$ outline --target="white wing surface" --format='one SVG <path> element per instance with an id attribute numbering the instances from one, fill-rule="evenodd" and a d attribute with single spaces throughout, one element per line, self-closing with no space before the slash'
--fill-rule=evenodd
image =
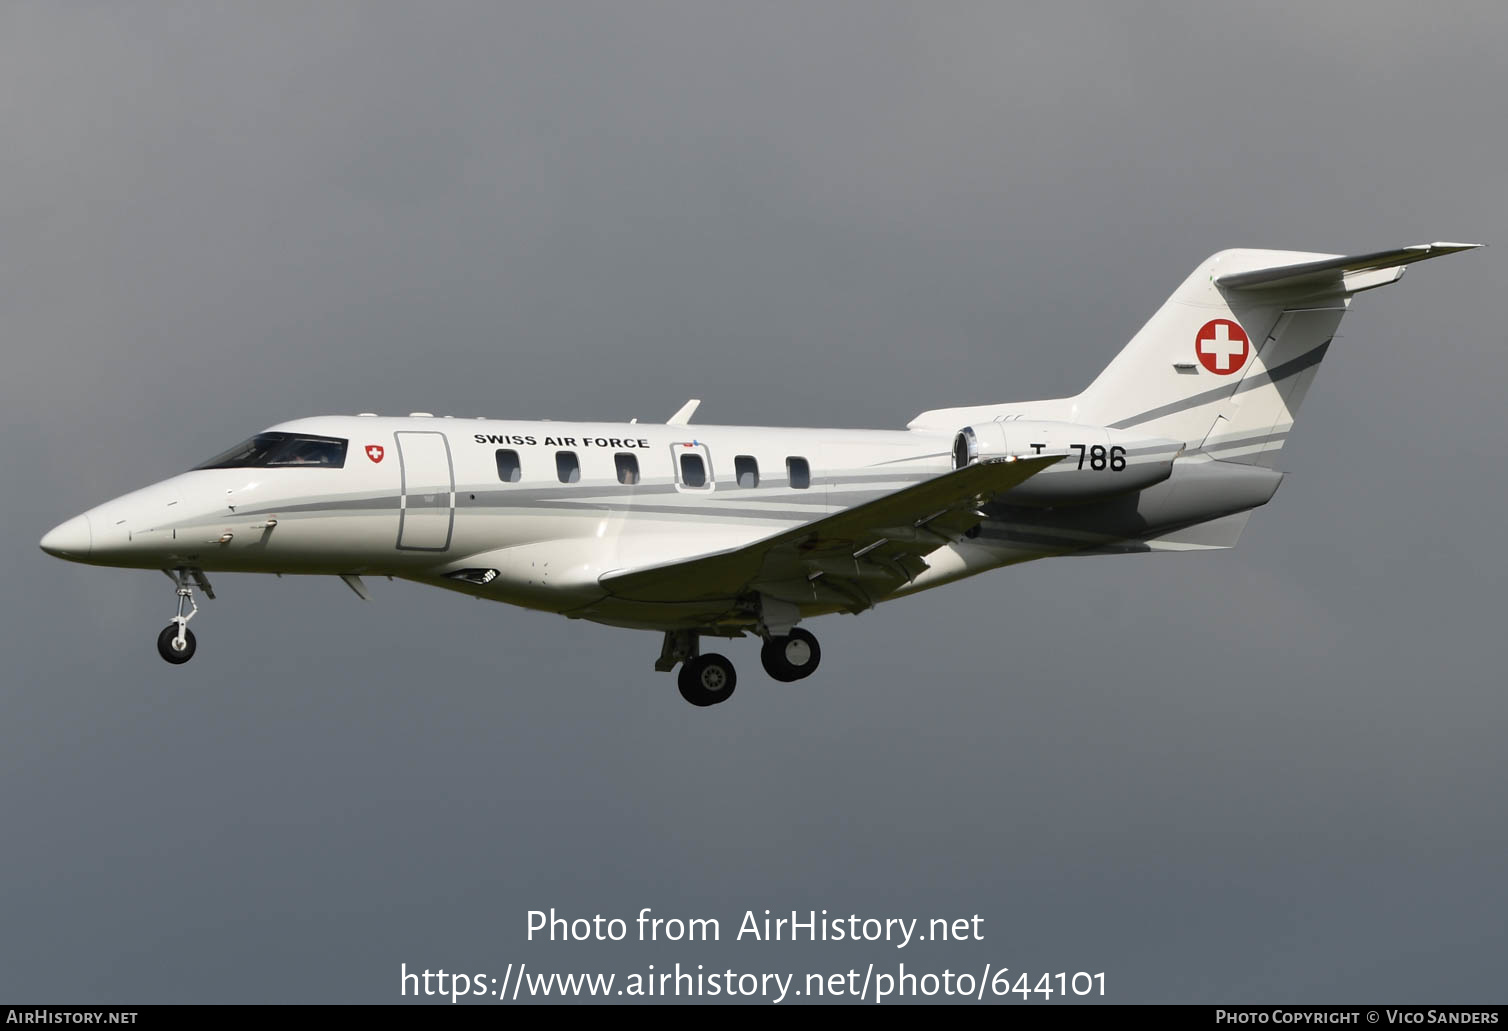
<path id="1" fill-rule="evenodd" d="M 862 611 L 928 568 L 925 555 L 962 538 L 983 520 L 978 509 L 993 496 L 1005 492 L 1063 457 L 989 461 L 965 467 L 738 548 L 686 560 L 603 573 L 598 582 L 614 597 L 641 602 L 690 602 L 735 598 L 755 591 L 794 603 L 833 604 L 853 612 Z"/>

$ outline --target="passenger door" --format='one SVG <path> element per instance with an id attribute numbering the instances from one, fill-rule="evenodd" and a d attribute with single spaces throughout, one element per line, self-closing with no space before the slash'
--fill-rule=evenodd
<path id="1" fill-rule="evenodd" d="M 454 474 L 448 443 L 444 433 L 432 431 L 408 431 L 395 433 L 399 453 L 401 484 L 399 529 L 396 548 L 406 550 L 445 551 L 449 547 L 452 534 L 455 508 Z"/>

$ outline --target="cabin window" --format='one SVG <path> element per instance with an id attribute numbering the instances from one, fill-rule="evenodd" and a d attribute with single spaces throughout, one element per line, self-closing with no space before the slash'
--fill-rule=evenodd
<path id="1" fill-rule="evenodd" d="M 577 483 L 580 479 L 580 469 L 578 456 L 575 452 L 567 451 L 558 451 L 556 455 L 557 474 L 560 483 Z"/>
<path id="2" fill-rule="evenodd" d="M 676 491 L 712 492 L 715 488 L 714 472 L 708 448 L 705 443 L 693 440 L 675 442 L 670 445 L 672 467 Z"/>
<path id="3" fill-rule="evenodd" d="M 743 455 L 735 456 L 735 466 L 736 480 L 739 487 L 746 488 L 754 488 L 758 486 L 759 480 L 759 473 L 757 460 L 753 456 Z"/>
<path id="4" fill-rule="evenodd" d="M 690 488 L 701 488 L 706 486 L 708 478 L 704 461 L 700 454 L 692 453 L 685 453 L 680 456 L 680 467 L 682 484 Z"/>
<path id="5" fill-rule="evenodd" d="M 521 466 L 519 454 L 516 450 L 500 449 L 495 452 L 497 473 L 500 481 L 512 483 L 519 482 L 521 478 Z"/>
<path id="6" fill-rule="evenodd" d="M 810 470 L 808 462 L 804 457 L 787 457 L 786 462 L 790 487 L 797 489 L 806 489 L 810 487 Z"/>
<path id="7" fill-rule="evenodd" d="M 629 453 L 616 453 L 615 461 L 618 483 L 626 485 L 638 484 L 640 480 L 639 466 L 637 456 Z"/>
<path id="8" fill-rule="evenodd" d="M 196 467 L 202 469 L 269 467 L 307 467 L 340 468 L 344 465 L 348 443 L 346 439 L 322 436 L 281 432 L 264 432 Z"/>

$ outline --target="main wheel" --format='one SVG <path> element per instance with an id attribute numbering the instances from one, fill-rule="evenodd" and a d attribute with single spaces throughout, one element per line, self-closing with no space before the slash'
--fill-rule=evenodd
<path id="1" fill-rule="evenodd" d="M 171 664 L 183 664 L 192 658 L 196 650 L 196 640 L 192 631 L 185 627 L 184 634 L 185 639 L 184 646 L 180 651 L 176 646 L 179 625 L 175 623 L 167 626 L 158 636 L 157 647 L 162 658 Z"/>
<path id="2" fill-rule="evenodd" d="M 785 682 L 791 682 L 805 678 L 815 671 L 821 659 L 821 651 L 815 636 L 801 628 L 794 628 L 789 635 L 771 638 L 761 647 L 761 661 L 767 673 L 774 679 Z"/>
<path id="3" fill-rule="evenodd" d="M 692 704 L 701 707 L 714 705 L 727 700 L 736 687 L 736 673 L 730 661 L 720 654 L 705 654 L 690 659 L 683 663 L 678 678 L 678 687 L 683 698 Z"/>

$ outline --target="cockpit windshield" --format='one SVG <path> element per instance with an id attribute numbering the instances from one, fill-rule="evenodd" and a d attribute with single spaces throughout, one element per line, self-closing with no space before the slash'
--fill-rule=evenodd
<path id="1" fill-rule="evenodd" d="M 340 468 L 344 465 L 348 441 L 340 438 L 281 432 L 264 432 L 196 467 L 200 469 L 283 467 L 309 467 Z"/>

